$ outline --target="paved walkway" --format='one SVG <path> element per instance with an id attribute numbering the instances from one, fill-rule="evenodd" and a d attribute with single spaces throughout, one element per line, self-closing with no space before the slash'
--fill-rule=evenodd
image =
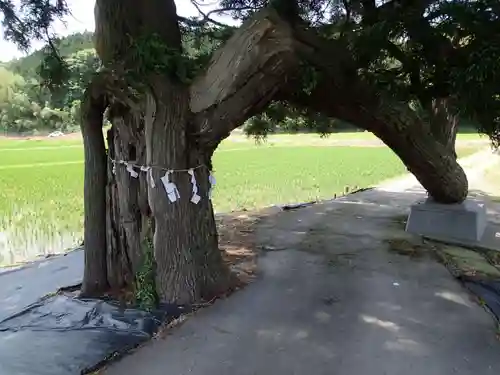
<path id="1" fill-rule="evenodd" d="M 500 373 L 500 342 L 496 339 L 493 321 L 487 313 L 475 303 L 444 267 L 430 258 L 413 259 L 389 251 L 390 242 L 395 240 L 418 244 L 421 240 L 404 232 L 403 223 L 409 204 L 424 196 L 422 188 L 401 184 L 396 187 L 367 191 L 335 201 L 295 211 L 282 212 L 264 222 L 258 233 L 260 243 L 266 250 L 259 260 L 260 274 L 257 280 L 242 291 L 198 313 L 178 328 L 174 328 L 166 339 L 156 340 L 108 368 L 105 373 L 111 375 L 169 374 L 174 375 L 246 375 L 263 374 L 284 375 L 301 374 L 374 375 L 487 375 Z M 475 157 L 472 164 L 487 161 L 487 154 L 484 159 Z"/>

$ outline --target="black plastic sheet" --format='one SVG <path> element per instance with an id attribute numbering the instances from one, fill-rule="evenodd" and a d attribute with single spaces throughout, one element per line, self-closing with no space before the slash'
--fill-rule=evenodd
<path id="1" fill-rule="evenodd" d="M 462 277 L 462 281 L 466 287 L 474 294 L 479 297 L 489 310 L 494 316 L 500 325 L 500 280 L 479 280 L 471 278 Z"/>
<path id="2" fill-rule="evenodd" d="M 22 311 L 43 297 L 60 289 L 60 288 L 81 283 L 83 276 L 84 257 L 83 250 L 79 249 L 71 252 L 64 256 L 58 256 L 29 263 L 19 268 L 8 270 L 0 274 L 0 322 L 12 315 Z"/>
<path id="3" fill-rule="evenodd" d="M 110 301 L 76 299 L 70 295 L 52 294 L 62 288 L 80 283 L 83 275 L 83 251 L 77 250 L 65 256 L 53 257 L 28 264 L 23 267 L 6 271 L 0 273 L 0 375 L 67 375 L 87 373 L 111 358 L 116 357 L 150 339 L 162 324 L 176 318 L 184 311 L 182 307 L 167 305 L 161 306 L 158 311 L 148 312 L 135 309 L 125 309 Z"/>
<path id="4" fill-rule="evenodd" d="M 63 295 L 56 295 L 41 300 L 24 310 L 0 323 L 0 374 L 19 375 L 29 374 L 34 375 L 62 375 L 86 373 L 94 369 L 107 360 L 120 355 L 150 339 L 162 323 L 167 322 L 180 316 L 184 312 L 181 307 L 164 305 L 159 311 L 149 312 L 133 309 L 125 309 L 112 302 L 96 300 L 82 300 Z"/>

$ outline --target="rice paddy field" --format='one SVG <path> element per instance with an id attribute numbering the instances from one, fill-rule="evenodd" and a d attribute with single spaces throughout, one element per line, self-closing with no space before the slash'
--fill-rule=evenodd
<path id="1" fill-rule="evenodd" d="M 329 198 L 344 191 L 346 187 L 366 187 L 405 173 L 406 169 L 390 149 L 384 147 L 369 133 L 345 133 L 322 138 L 317 135 L 283 135 L 271 136 L 267 141 L 259 143 L 240 135 L 232 136 L 221 145 L 214 158 L 215 173 L 217 184 L 213 198 L 216 212 L 256 208 L 276 204 L 294 203 Z M 54 139 L 0 139 L 0 265 L 12 264 L 42 255 L 57 253 L 78 245 L 81 241 L 83 230 L 83 148 L 78 135 Z M 460 138 L 458 150 L 460 156 L 471 154 L 488 144 L 476 135 L 465 135 Z"/>

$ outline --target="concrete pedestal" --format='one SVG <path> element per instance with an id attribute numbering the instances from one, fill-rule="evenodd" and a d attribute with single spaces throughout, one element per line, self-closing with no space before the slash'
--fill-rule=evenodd
<path id="1" fill-rule="evenodd" d="M 462 203 L 449 205 L 436 203 L 432 198 L 428 198 L 423 202 L 414 204 L 411 209 L 406 228 L 407 232 L 421 235 L 433 239 L 467 245 L 474 245 L 480 241 L 487 225 L 486 208 L 483 202 L 472 200 L 467 200 Z"/>

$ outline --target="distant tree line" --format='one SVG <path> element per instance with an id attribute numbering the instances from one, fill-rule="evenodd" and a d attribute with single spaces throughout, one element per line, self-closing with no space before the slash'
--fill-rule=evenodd
<path id="1" fill-rule="evenodd" d="M 41 49 L 25 57 L 13 60 L 0 66 L 0 133 L 17 135 L 21 134 L 30 135 L 58 130 L 64 132 L 73 132 L 79 129 L 80 104 L 85 87 L 101 64 L 95 52 L 92 32 L 73 34 L 55 41 L 59 56 L 65 62 L 64 85 L 48 85 L 46 81 L 48 77 L 54 77 L 54 69 L 60 66 L 59 61 L 53 61 L 54 57 L 48 49 Z M 248 120 L 243 127 L 246 133 L 258 136 L 276 133 L 322 132 L 326 134 L 335 132 L 355 131 L 359 129 L 348 122 L 298 110 L 276 101 L 263 113 Z M 218 46 L 214 40 L 221 38 L 210 39 L 193 36 L 183 40 L 189 55 L 209 56 L 212 50 Z M 470 123 L 461 123 L 461 129 L 475 132 L 475 126 Z"/>
<path id="2" fill-rule="evenodd" d="M 55 90 L 51 90 L 43 84 L 43 70 L 50 61 L 46 59 L 47 55 L 44 50 L 37 51 L 26 57 L 3 64 L 0 68 L 0 131 L 5 134 L 33 134 L 49 132 L 56 130 L 67 132 L 76 131 L 79 125 L 80 105 L 85 86 L 92 75 L 99 67 L 99 61 L 93 48 L 92 33 L 78 33 L 55 42 L 57 46 L 61 57 L 67 64 L 69 75 L 66 85 Z"/>

